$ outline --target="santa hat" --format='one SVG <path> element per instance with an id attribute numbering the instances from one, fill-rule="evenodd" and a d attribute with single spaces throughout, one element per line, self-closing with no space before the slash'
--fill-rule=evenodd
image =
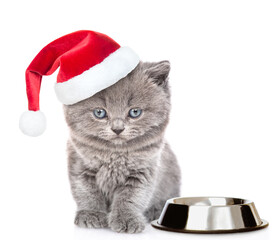
<path id="1" fill-rule="evenodd" d="M 42 75 L 51 75 L 59 66 L 59 72 L 57 76 L 57 82 L 55 85 L 55 91 L 58 98 L 63 104 L 68 105 L 74 104 L 90 97 L 96 93 L 114 84 L 133 70 L 139 62 L 139 58 L 136 53 L 127 47 L 122 47 L 108 36 L 98 32 L 82 30 L 64 36 L 52 42 L 43 48 L 32 61 L 26 71 L 26 86 L 28 102 L 28 111 L 22 114 L 19 125 L 23 133 L 30 136 L 37 136 L 43 133 L 46 127 L 46 120 L 44 114 L 40 111 L 39 104 L 39 97 Z"/>

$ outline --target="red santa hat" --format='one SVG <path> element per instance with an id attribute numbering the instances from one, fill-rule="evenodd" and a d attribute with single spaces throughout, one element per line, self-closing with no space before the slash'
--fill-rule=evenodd
<path id="1" fill-rule="evenodd" d="M 43 133 L 46 127 L 46 120 L 44 114 L 40 111 L 39 104 L 39 97 L 42 75 L 51 75 L 59 66 L 59 72 L 57 76 L 57 82 L 55 85 L 55 91 L 58 98 L 63 104 L 68 105 L 74 104 L 90 97 L 96 93 L 114 84 L 133 70 L 139 62 L 139 58 L 135 52 L 127 47 L 122 47 L 112 39 L 104 34 L 92 31 L 82 30 L 64 36 L 52 42 L 43 48 L 32 61 L 26 71 L 26 86 L 28 102 L 28 111 L 22 114 L 19 125 L 23 133 L 30 136 L 37 136 Z"/>

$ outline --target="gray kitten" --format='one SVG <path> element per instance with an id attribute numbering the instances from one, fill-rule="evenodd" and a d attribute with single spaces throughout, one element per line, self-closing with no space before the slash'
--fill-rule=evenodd
<path id="1" fill-rule="evenodd" d="M 64 106 L 65 117 L 70 130 L 70 137 L 68 144 L 69 177 L 73 196 L 78 206 L 75 220 L 75 224 L 81 227 L 95 228 L 108 227 L 115 231 L 133 233 L 143 231 L 145 223 L 158 218 L 167 199 L 179 196 L 180 182 L 180 169 L 173 153 L 163 137 L 169 120 L 170 106 L 170 93 L 168 83 L 168 76 L 171 67 L 168 61 L 155 63 L 144 63 L 140 62 L 134 70 L 115 84 L 87 99 L 73 105 Z"/>

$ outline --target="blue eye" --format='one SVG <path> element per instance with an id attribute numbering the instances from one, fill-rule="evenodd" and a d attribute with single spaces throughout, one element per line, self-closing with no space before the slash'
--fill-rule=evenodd
<path id="1" fill-rule="evenodd" d="M 99 108 L 93 110 L 93 114 L 94 114 L 96 118 L 102 119 L 106 117 L 106 111 L 103 109 L 97 109 Z"/>
<path id="2" fill-rule="evenodd" d="M 140 116 L 142 112 L 143 111 L 139 108 L 132 108 L 134 109 L 130 109 L 129 114 L 130 117 L 132 118 L 136 118 Z"/>

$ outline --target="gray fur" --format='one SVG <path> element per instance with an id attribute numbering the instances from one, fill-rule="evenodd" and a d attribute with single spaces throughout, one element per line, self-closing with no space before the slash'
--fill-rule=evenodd
<path id="1" fill-rule="evenodd" d="M 164 139 L 165 130 L 169 120 L 170 106 L 170 93 L 168 83 L 168 77 L 170 66 L 168 60 L 157 63 L 141 63 L 128 75 L 110 87 L 81 102 L 64 107 L 65 118 L 70 130 L 70 138 L 68 142 L 68 165 L 70 182 L 73 196 L 77 204 L 77 211 L 75 222 L 78 226 L 91 228 L 110 227 L 113 231 L 130 233 L 141 232 L 144 228 L 146 222 L 158 218 L 166 200 L 173 197 L 179 196 L 180 182 L 180 170 L 175 157 L 169 146 Z M 107 111 L 108 117 L 104 119 L 97 119 L 91 111 L 96 108 L 103 108 Z M 143 110 L 142 115 L 136 119 L 131 119 L 128 115 L 129 109 L 138 107 Z M 112 129 L 124 129 L 118 136 Z"/>

